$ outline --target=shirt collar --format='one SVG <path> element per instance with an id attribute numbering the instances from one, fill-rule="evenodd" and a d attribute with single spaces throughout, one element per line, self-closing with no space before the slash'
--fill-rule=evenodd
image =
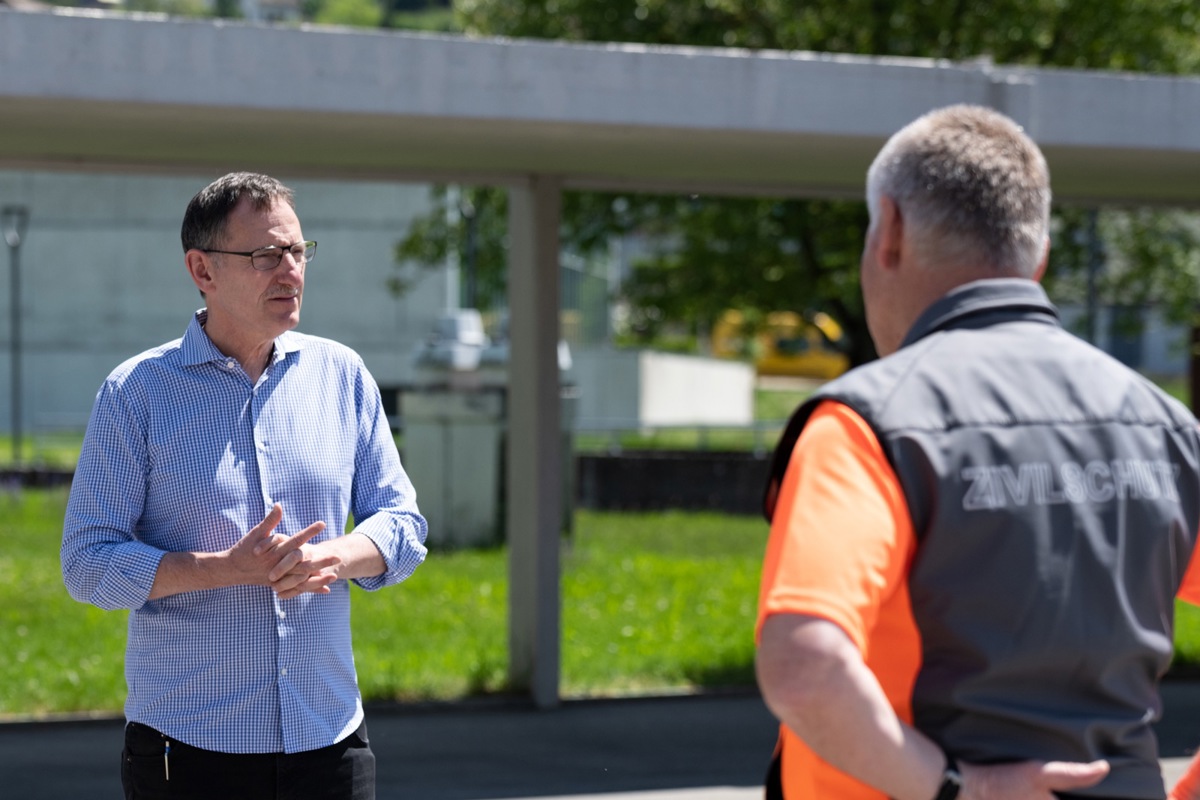
<path id="1" fill-rule="evenodd" d="M 1054 325 L 1059 325 L 1058 312 L 1040 285 L 1032 280 L 1017 278 L 999 278 L 979 280 L 957 287 L 936 301 L 920 315 L 900 346 L 904 347 L 936 331 L 952 325 L 969 316 L 998 312 L 1029 316 Z"/>
<path id="2" fill-rule="evenodd" d="M 227 360 L 227 356 L 219 351 L 208 336 L 204 329 L 208 313 L 206 307 L 196 311 L 183 337 L 180 348 L 182 363 L 187 366 Z M 301 350 L 301 338 L 289 330 L 275 338 L 272 363 L 277 363 L 285 358 L 288 354 Z"/>

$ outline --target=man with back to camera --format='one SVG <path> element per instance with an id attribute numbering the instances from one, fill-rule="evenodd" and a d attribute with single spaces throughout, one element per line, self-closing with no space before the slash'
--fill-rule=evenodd
<path id="1" fill-rule="evenodd" d="M 866 178 L 870 223 L 860 266 L 867 323 L 881 359 L 828 384 L 796 412 L 776 451 L 764 509 L 772 523 L 760 598 L 757 669 L 763 697 L 783 725 L 768 783 L 767 797 L 924 800 L 1047 800 L 1062 796 L 1161 800 L 1166 796 L 1151 724 L 1161 712 L 1157 685 L 1172 655 L 1174 598 L 1200 603 L 1200 558 L 1193 557 L 1200 523 L 1200 431 L 1188 410 L 1115 360 L 1065 332 L 1039 284 L 1048 258 L 1049 175 L 1038 147 L 1007 117 L 979 106 L 955 106 L 928 113 L 893 136 L 875 159 Z M 1196 798 L 1195 789 L 1177 788 L 1176 798 Z"/>
<path id="2" fill-rule="evenodd" d="M 304 238 L 290 189 L 264 174 L 234 173 L 213 182 L 190 201 L 181 227 L 186 269 L 207 303 L 193 318 L 183 337 L 146 352 L 114 369 L 97 395 L 73 482 L 65 519 L 61 565 L 71 596 L 106 609 L 131 608 L 126 659 L 127 723 L 121 771 L 126 798 L 373 799 L 375 773 L 351 651 L 348 580 L 369 591 L 405 580 L 424 560 L 427 527 L 397 453 L 374 380 L 357 354 L 338 343 L 296 332 L 307 268 L 317 244 Z M 343 536 L 349 513 L 357 527 Z"/>

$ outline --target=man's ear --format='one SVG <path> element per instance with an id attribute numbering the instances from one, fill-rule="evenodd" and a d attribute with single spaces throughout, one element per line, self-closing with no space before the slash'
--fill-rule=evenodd
<path id="1" fill-rule="evenodd" d="M 196 249 L 190 249 L 185 254 L 185 266 L 200 293 L 205 295 L 210 290 L 214 282 L 213 270 L 214 266 L 212 259 L 203 251 Z"/>
<path id="2" fill-rule="evenodd" d="M 904 232 L 904 220 L 900 209 L 893 199 L 882 194 L 879 199 L 879 218 L 876 224 L 877 232 L 875 244 L 876 248 L 876 261 L 882 268 L 895 269 L 901 261 Z"/>

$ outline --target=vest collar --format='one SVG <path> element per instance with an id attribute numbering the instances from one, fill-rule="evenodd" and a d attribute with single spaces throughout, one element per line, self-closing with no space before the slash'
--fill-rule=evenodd
<path id="1" fill-rule="evenodd" d="M 1059 324 L 1058 312 L 1039 284 L 1032 280 L 1016 278 L 1002 278 L 975 281 L 955 288 L 928 307 L 918 318 L 901 344 L 902 348 L 936 331 L 956 325 L 968 317 L 988 313 L 1003 312 L 1006 319 L 1017 318 L 1034 319 L 1055 325 Z"/>

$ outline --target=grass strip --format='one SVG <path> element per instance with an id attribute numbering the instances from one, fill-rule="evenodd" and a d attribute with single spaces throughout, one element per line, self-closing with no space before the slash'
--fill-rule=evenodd
<path id="1" fill-rule="evenodd" d="M 753 624 L 766 527 L 758 518 L 701 513 L 606 513 L 579 511 L 574 536 L 564 539 L 562 561 L 562 688 L 567 696 L 688 691 L 701 688 L 753 685 Z M 124 700 L 123 656 L 127 613 L 103 611 L 71 600 L 62 586 L 58 554 L 66 495 L 62 489 L 0 492 L 0 659 L 0 718 L 86 712 L 118 713 Z M 355 654 L 362 690 L 367 700 L 445 700 L 507 690 L 507 551 L 502 548 L 434 553 L 407 583 L 371 594 L 355 590 L 353 617 Z M 1179 674 L 1200 675 L 1200 609 L 1180 603 L 1176 638 Z"/>
<path id="2" fill-rule="evenodd" d="M 562 683 L 566 695 L 681 691 L 703 686 L 752 683 L 752 628 L 765 526 L 755 519 L 706 514 L 622 514 L 579 512 L 574 535 L 563 542 Z M 106 612 L 71 600 L 62 585 L 58 555 L 66 493 L 62 490 L 25 490 L 0 494 L 0 663 L 0 716 L 39 716 L 58 713 L 119 712 L 124 700 L 123 658 L 127 612 Z M 353 621 L 356 660 L 363 694 L 369 700 L 443 700 L 507 690 L 507 551 L 502 548 L 434 553 L 408 582 L 373 594 L 354 590 Z"/>

